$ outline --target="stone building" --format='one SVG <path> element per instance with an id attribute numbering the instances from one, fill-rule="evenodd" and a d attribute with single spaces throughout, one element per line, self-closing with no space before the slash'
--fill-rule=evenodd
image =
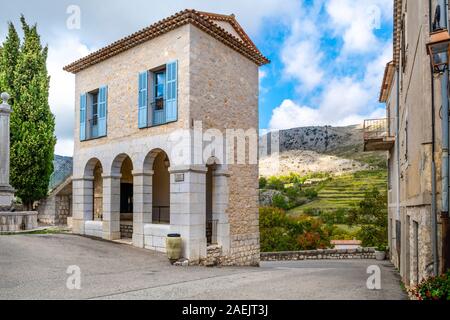
<path id="1" fill-rule="evenodd" d="M 387 119 L 365 120 L 364 131 L 365 149 L 369 151 L 378 150 L 388 152 L 388 205 L 390 258 L 399 270 L 405 284 L 413 286 L 429 276 L 443 272 L 448 269 L 447 237 L 448 203 L 448 170 L 448 147 L 444 147 L 449 134 L 442 130 L 448 122 L 448 90 L 442 90 L 441 81 L 448 81 L 448 63 L 439 71 L 434 67 L 432 50 L 437 38 L 442 46 L 442 36 L 448 37 L 447 24 L 448 8 L 445 1 L 420 1 L 394 0 L 393 61 L 387 64 L 380 94 L 380 102 L 386 103 Z"/>
<path id="2" fill-rule="evenodd" d="M 213 263 L 233 265 L 257 265 L 259 261 L 258 181 L 257 144 L 258 118 L 258 67 L 269 62 L 259 51 L 233 16 L 185 10 L 143 29 L 65 67 L 64 70 L 76 74 L 75 131 L 73 182 L 73 232 L 111 240 L 131 238 L 134 246 L 165 252 L 165 236 L 170 233 L 180 233 L 183 243 L 183 257 L 193 264 L 205 262 L 209 255 L 215 259 Z"/>

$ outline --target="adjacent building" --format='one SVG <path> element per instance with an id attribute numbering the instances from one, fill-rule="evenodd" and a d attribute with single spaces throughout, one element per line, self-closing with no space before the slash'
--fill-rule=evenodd
<path id="1" fill-rule="evenodd" d="M 76 75 L 75 138 L 72 185 L 73 193 L 72 220 L 74 232 L 110 240 L 130 238 L 134 246 L 165 252 L 165 236 L 170 233 L 179 233 L 183 241 L 183 256 L 193 264 L 202 262 L 213 256 L 215 263 L 233 265 L 257 265 L 259 261 L 258 182 L 257 150 L 252 162 L 252 140 L 257 144 L 258 120 L 258 67 L 269 62 L 256 47 L 233 16 L 185 10 L 120 40 L 69 65 L 63 69 Z M 215 138 L 227 133 L 225 142 L 213 148 L 207 145 Z M 239 162 L 232 151 L 245 152 L 245 162 Z M 251 133 L 255 129 L 254 140 Z"/>
<path id="2" fill-rule="evenodd" d="M 448 87 L 444 84 L 448 79 L 448 64 L 445 60 L 448 50 L 448 7 L 445 1 L 432 1 L 394 0 L 394 6 L 393 61 L 387 64 L 380 94 L 380 102 L 386 103 L 387 119 L 366 120 L 364 127 L 364 141 L 366 150 L 386 151 L 388 155 L 389 186 L 388 188 L 389 236 L 390 258 L 399 270 L 405 284 L 413 286 L 432 274 L 443 272 L 448 269 L 447 237 L 448 205 L 448 132 L 444 127 L 448 127 Z M 442 56 L 435 56 L 433 49 L 436 46 L 447 46 Z"/>

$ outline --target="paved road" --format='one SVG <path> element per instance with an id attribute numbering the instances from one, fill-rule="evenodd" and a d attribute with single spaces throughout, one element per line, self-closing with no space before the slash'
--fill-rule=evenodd
<path id="1" fill-rule="evenodd" d="M 175 267 L 170 265 L 163 254 L 115 243 L 66 234 L 26 235 L 0 236 L 0 299 L 232 299 L 407 299 L 400 287 L 399 279 L 390 263 L 371 260 L 272 262 L 262 263 L 260 268 L 240 267 L 207 268 L 203 267 Z M 366 289 L 367 267 L 377 263 L 381 269 L 382 289 L 374 291 Z M 69 290 L 66 286 L 68 275 L 66 271 L 69 265 L 78 265 L 81 270 L 81 290 Z"/>

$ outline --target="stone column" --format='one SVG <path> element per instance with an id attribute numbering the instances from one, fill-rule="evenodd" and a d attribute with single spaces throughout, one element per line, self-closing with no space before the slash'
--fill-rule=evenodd
<path id="1" fill-rule="evenodd" d="M 152 223 L 152 180 L 154 172 L 150 170 L 142 171 L 135 170 L 132 172 L 133 176 L 133 245 L 137 247 L 144 248 L 144 225 Z"/>
<path id="2" fill-rule="evenodd" d="M 5 208 L 9 209 L 12 204 L 14 198 L 14 194 L 15 190 L 11 186 L 9 182 L 10 166 L 10 115 L 12 111 L 10 107 L 7 102 L 10 96 L 6 93 L 2 93 L 1 96 L 2 102 L 0 106 L 0 209 Z"/>
<path id="3" fill-rule="evenodd" d="M 73 213 L 72 218 L 73 232 L 76 234 L 85 234 L 85 222 L 93 220 L 93 186 L 94 176 L 85 176 L 78 178 L 72 178 L 72 190 Z"/>
<path id="4" fill-rule="evenodd" d="M 119 175 L 103 176 L 103 233 L 102 238 L 108 240 L 117 240 L 121 238 L 120 229 L 120 183 L 121 175 Z"/>
<path id="5" fill-rule="evenodd" d="M 192 263 L 198 262 L 200 260 L 206 258 L 206 249 L 207 245 L 206 232 L 206 176 L 207 170 L 205 166 L 198 165 L 169 167 L 170 176 L 170 210 L 171 232 L 175 232 L 180 234 L 183 242 L 182 249 L 182 255 Z"/>

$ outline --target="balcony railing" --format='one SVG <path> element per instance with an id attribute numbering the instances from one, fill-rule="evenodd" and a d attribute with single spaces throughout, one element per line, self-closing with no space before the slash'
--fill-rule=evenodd
<path id="1" fill-rule="evenodd" d="M 91 119 L 88 120 L 89 125 L 88 129 L 87 136 L 86 138 L 89 139 L 97 138 L 99 134 L 98 129 L 98 117 L 96 116 Z"/>
<path id="2" fill-rule="evenodd" d="M 364 151 L 383 151 L 389 150 L 392 146 L 394 142 L 394 138 L 389 136 L 389 123 L 387 118 L 383 119 L 373 119 L 365 120 L 364 123 L 363 135 L 364 137 Z"/>
<path id="3" fill-rule="evenodd" d="M 152 223 L 157 224 L 170 224 L 170 207 L 168 206 L 153 206 L 152 209 Z"/>

